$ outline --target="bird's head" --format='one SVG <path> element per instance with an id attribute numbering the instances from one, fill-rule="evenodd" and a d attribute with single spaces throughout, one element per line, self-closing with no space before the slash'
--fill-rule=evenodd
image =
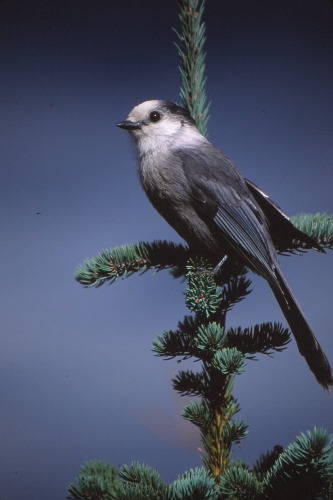
<path id="1" fill-rule="evenodd" d="M 160 100 L 150 100 L 135 106 L 129 114 L 127 119 L 117 124 L 117 126 L 130 132 L 138 147 L 145 150 L 162 146 L 163 145 L 167 147 L 177 143 L 180 140 L 191 142 L 196 136 L 201 135 L 197 129 L 194 121 L 187 110 L 171 102 Z"/>

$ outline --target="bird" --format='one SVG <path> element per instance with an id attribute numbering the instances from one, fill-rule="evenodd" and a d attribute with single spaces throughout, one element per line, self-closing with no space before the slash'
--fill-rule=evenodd
<path id="1" fill-rule="evenodd" d="M 218 270 L 226 260 L 237 261 L 259 275 L 267 281 L 287 321 L 296 341 L 299 351 L 320 384 L 327 390 L 333 385 L 333 373 L 329 362 L 280 269 L 277 250 L 295 240 L 301 245 L 322 251 L 321 247 L 310 237 L 295 228 L 280 208 L 256 185 L 243 177 L 230 159 L 201 134 L 188 110 L 174 103 L 163 100 L 149 100 L 135 106 L 126 119 L 116 125 L 122 129 L 128 131 L 136 147 L 139 177 L 143 188 L 152 205 L 187 243 L 191 251 L 207 257 Z"/>

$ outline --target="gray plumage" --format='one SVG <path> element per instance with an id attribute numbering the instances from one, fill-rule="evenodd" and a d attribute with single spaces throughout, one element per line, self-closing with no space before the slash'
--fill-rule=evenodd
<path id="1" fill-rule="evenodd" d="M 194 122 L 185 109 L 166 101 L 147 101 L 133 108 L 126 121 L 117 124 L 122 128 L 129 130 L 137 148 L 140 180 L 149 199 L 157 210 L 188 244 L 193 251 L 206 256 L 217 266 L 225 255 L 242 263 L 263 277 L 269 284 L 284 314 L 295 337 L 298 347 L 320 384 L 326 389 L 333 384 L 332 370 L 329 363 L 280 270 L 275 249 L 295 239 L 302 245 L 322 250 L 311 238 L 294 228 L 278 206 L 263 193 L 257 186 L 243 178 L 229 159 L 200 134 Z"/>

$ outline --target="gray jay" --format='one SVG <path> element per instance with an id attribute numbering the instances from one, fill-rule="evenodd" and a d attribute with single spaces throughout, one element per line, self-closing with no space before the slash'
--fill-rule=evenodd
<path id="1" fill-rule="evenodd" d="M 293 333 L 300 351 L 320 384 L 326 389 L 333 384 L 333 375 L 329 362 L 304 316 L 279 267 L 276 248 L 295 239 L 302 245 L 320 249 L 317 243 L 293 226 L 281 210 L 257 186 L 243 178 L 231 161 L 199 132 L 193 119 L 185 109 L 167 101 L 153 100 L 144 102 L 133 108 L 126 121 L 120 122 L 118 126 L 130 132 L 137 149 L 140 179 L 144 190 L 154 207 L 188 244 L 191 250 L 210 259 L 216 267 L 227 258 L 240 262 L 264 278 L 270 286 Z"/>

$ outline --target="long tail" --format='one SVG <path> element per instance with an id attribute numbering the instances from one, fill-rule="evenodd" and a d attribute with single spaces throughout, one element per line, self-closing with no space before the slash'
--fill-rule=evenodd
<path id="1" fill-rule="evenodd" d="M 279 269 L 275 267 L 273 276 L 268 280 L 271 288 L 291 329 L 293 333 L 298 346 L 299 351 L 306 361 L 309 367 L 314 374 L 318 382 L 327 390 L 333 385 L 333 375 L 331 366 L 317 339 L 306 320 L 301 309 L 291 291 L 285 279 Z"/>

